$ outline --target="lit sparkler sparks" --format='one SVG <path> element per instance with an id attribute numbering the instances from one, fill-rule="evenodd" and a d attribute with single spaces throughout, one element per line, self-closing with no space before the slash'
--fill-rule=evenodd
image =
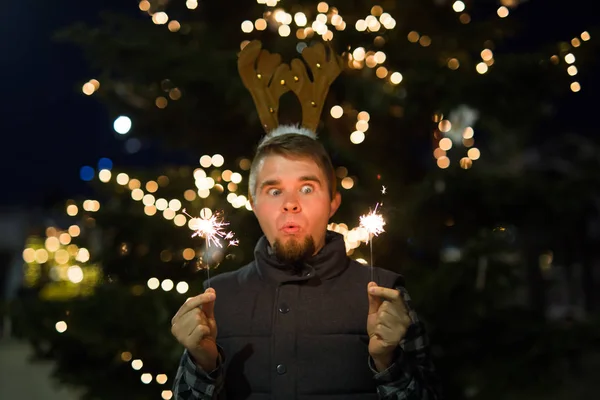
<path id="1" fill-rule="evenodd" d="M 234 232 L 225 230 L 229 223 L 224 220 L 221 212 L 215 212 L 209 217 L 194 218 L 183 209 L 182 212 L 186 215 L 191 218 L 190 227 L 194 232 L 193 237 L 199 236 L 205 239 L 207 248 L 211 248 L 211 244 L 216 247 L 223 248 L 222 240 L 228 242 L 228 246 L 238 246 L 239 240 L 234 238 Z M 205 269 L 206 269 L 208 285 L 210 288 L 210 266 L 208 262 Z M 202 258 L 200 257 L 198 262 L 202 263 Z"/>
<path id="2" fill-rule="evenodd" d="M 374 271 L 373 250 L 373 246 L 372 244 L 374 236 L 377 236 L 384 231 L 383 227 L 384 227 L 386 223 L 381 214 L 377 213 L 377 210 L 380 204 L 378 202 L 375 207 L 372 211 L 367 214 L 360 217 L 360 227 L 366 230 L 368 234 L 366 242 L 370 244 L 370 259 L 371 277 L 371 281 L 374 281 Z"/>
<path id="3" fill-rule="evenodd" d="M 377 213 L 377 210 L 379 206 L 379 203 L 377 203 L 375 209 L 368 214 L 364 215 L 360 217 L 360 227 L 364 228 L 368 233 L 368 237 L 366 243 L 372 240 L 373 236 L 377 236 L 384 231 L 383 227 L 386 223 L 382 215 Z"/>
<path id="4" fill-rule="evenodd" d="M 236 239 L 234 239 L 234 232 L 230 231 L 226 231 L 226 228 L 230 223 L 223 220 L 221 213 L 216 212 L 209 218 L 194 218 L 183 209 L 183 213 L 193 219 L 189 226 L 195 231 L 192 237 L 200 236 L 206 240 L 207 247 L 211 247 L 211 245 L 221 248 L 224 247 L 220 239 L 223 239 L 228 242 L 228 246 L 235 246 L 240 242 Z"/>

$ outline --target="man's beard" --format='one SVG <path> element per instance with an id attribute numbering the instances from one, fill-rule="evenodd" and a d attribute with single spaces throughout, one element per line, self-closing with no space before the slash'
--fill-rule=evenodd
<path id="1" fill-rule="evenodd" d="M 297 274 L 302 267 L 302 261 L 303 261 L 311 257 L 315 251 L 315 246 L 313 238 L 309 235 L 302 240 L 291 238 L 285 241 L 275 240 L 273 247 L 276 258 L 281 262 L 292 267 Z"/>

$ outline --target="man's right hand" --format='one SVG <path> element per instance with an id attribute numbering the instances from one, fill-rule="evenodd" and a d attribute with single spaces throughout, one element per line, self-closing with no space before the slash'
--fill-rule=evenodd
<path id="1" fill-rule="evenodd" d="M 216 299 L 216 293 L 214 289 L 208 288 L 204 293 L 192 298 L 188 298 L 172 319 L 172 326 L 171 331 L 173 335 L 190 353 L 196 362 L 204 371 L 208 373 L 215 369 L 217 364 L 218 354 L 216 343 L 217 331 L 217 327 L 214 315 L 214 303 Z"/>

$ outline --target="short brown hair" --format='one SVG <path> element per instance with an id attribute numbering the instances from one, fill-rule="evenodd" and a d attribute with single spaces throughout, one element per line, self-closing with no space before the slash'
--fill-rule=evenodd
<path id="1" fill-rule="evenodd" d="M 302 134 L 291 133 L 272 137 L 267 137 L 259 144 L 250 168 L 249 181 L 249 198 L 253 200 L 256 190 L 256 170 L 261 160 L 270 155 L 278 155 L 289 158 L 306 158 L 310 159 L 316 163 L 323 173 L 327 180 L 328 190 L 332 200 L 337 191 L 336 175 L 329 155 L 322 144 L 317 140 Z"/>

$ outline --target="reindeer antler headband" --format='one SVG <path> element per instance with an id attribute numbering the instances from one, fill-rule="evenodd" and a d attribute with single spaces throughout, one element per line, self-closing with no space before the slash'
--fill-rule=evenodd
<path id="1" fill-rule="evenodd" d="M 292 60 L 291 67 L 287 64 L 281 62 L 281 56 L 262 49 L 261 41 L 255 40 L 245 46 L 239 56 L 238 63 L 238 68 L 242 81 L 251 94 L 255 104 L 264 129 L 269 132 L 278 127 L 279 100 L 282 95 L 290 90 L 295 93 L 300 102 L 302 109 L 302 126 L 315 132 L 318 126 L 326 97 L 330 86 L 342 71 L 343 62 L 340 56 L 330 49 L 328 56 L 326 47 L 320 42 L 303 50 L 302 56 L 312 73 L 313 80 L 311 81 L 303 61 L 299 59 Z"/>

